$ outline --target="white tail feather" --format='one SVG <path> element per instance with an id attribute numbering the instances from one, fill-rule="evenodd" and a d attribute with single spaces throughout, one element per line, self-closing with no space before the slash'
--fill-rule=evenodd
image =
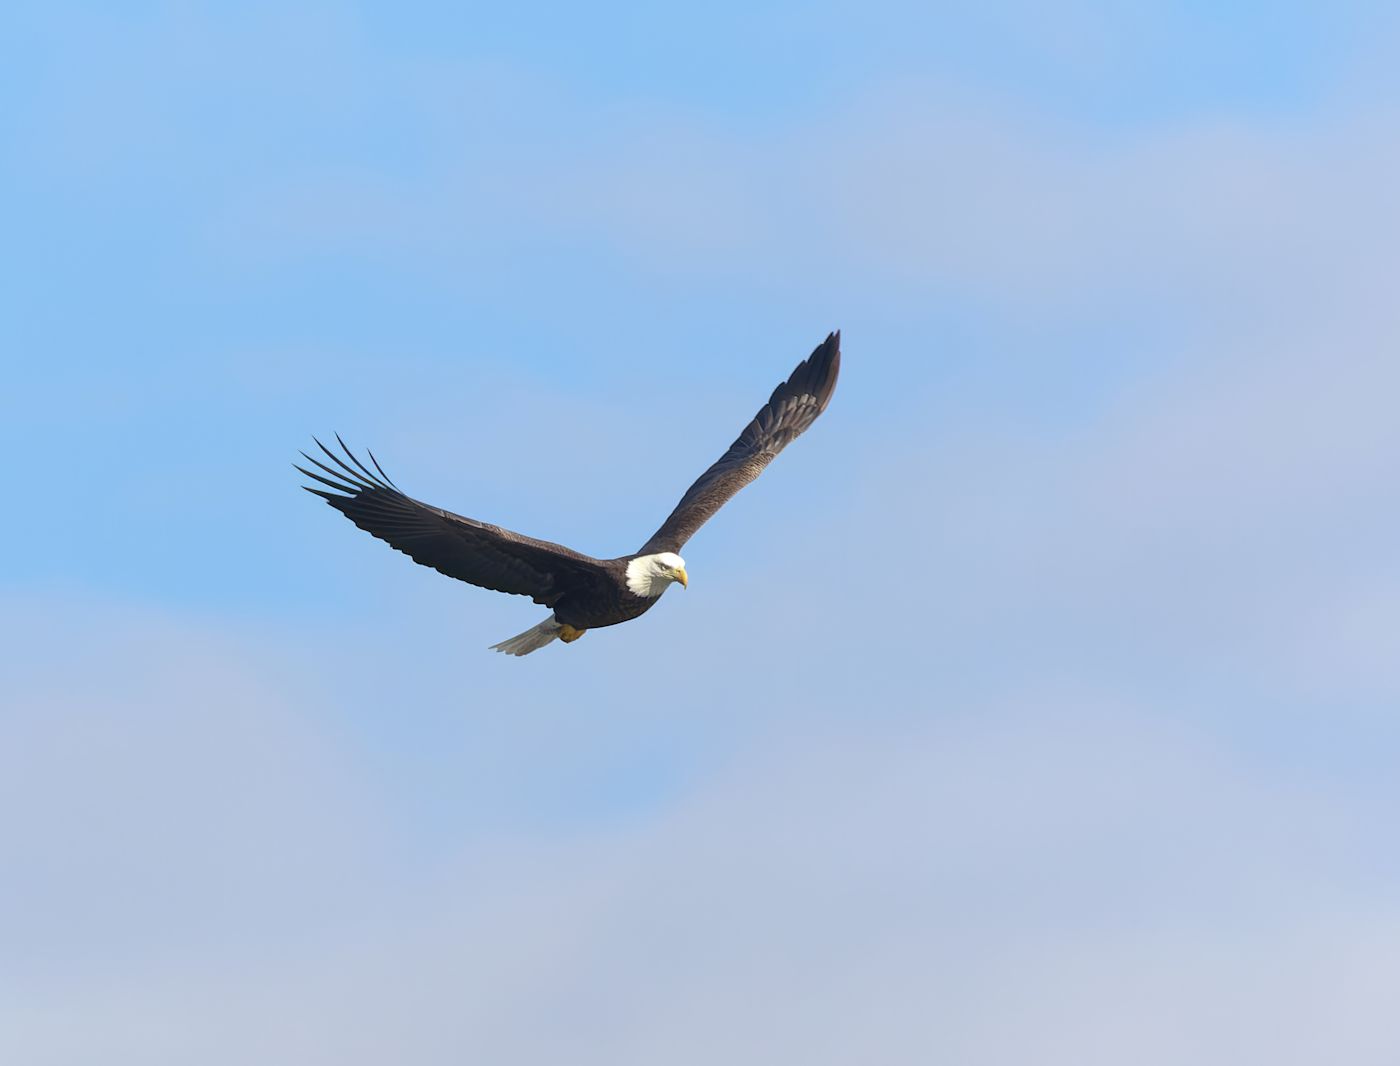
<path id="1" fill-rule="evenodd" d="M 541 648 L 558 638 L 561 626 L 552 615 L 548 619 L 529 629 L 513 637 L 491 646 L 492 650 L 515 656 L 523 656 Z"/>

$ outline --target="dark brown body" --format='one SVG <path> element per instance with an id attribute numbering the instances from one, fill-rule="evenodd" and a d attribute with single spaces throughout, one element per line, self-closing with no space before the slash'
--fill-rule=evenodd
<path id="1" fill-rule="evenodd" d="M 598 561 L 599 579 L 576 585 L 564 593 L 553 605 L 554 615 L 559 622 L 581 630 L 609 626 L 637 618 L 657 603 L 660 597 L 640 597 L 631 592 L 626 585 L 626 565 L 634 555 L 618 559 Z"/>

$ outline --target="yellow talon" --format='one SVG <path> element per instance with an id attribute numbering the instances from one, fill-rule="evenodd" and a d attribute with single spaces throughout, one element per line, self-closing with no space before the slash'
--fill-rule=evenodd
<path id="1" fill-rule="evenodd" d="M 561 624 L 560 631 L 560 639 L 566 643 L 570 643 L 580 638 L 588 630 L 576 628 L 568 624 Z"/>

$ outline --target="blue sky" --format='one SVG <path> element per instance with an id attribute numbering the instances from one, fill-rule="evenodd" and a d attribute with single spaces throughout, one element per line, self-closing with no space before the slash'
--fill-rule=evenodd
<path id="1" fill-rule="evenodd" d="M 1391 1003 L 1400 972 L 1395 763 L 1400 753 L 1400 585 L 1395 260 L 1399 234 L 1395 16 L 1380 5 L 1005 3 L 982 5 L 549 5 L 11 5 L 0 18 L 0 182 L 9 254 L 0 259 L 0 445 L 10 457 L 0 601 L 0 1059 L 60 1063 L 569 1062 L 1393 1063 L 1400 1049 Z M 439 505 L 608 556 L 635 549 L 795 362 L 838 326 L 846 339 L 842 385 L 825 418 L 686 548 L 692 584 L 640 621 L 517 661 L 484 650 L 539 619 L 533 604 L 453 584 L 378 545 L 300 490 L 290 462 L 315 432 L 371 447 L 404 488 Z"/>

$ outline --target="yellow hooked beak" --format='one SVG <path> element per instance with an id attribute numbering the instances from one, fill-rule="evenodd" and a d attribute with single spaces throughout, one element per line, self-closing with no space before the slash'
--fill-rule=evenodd
<path id="1" fill-rule="evenodd" d="M 686 570 L 683 568 L 675 568 L 673 572 L 675 579 L 681 583 L 683 587 L 688 588 L 688 576 Z"/>

